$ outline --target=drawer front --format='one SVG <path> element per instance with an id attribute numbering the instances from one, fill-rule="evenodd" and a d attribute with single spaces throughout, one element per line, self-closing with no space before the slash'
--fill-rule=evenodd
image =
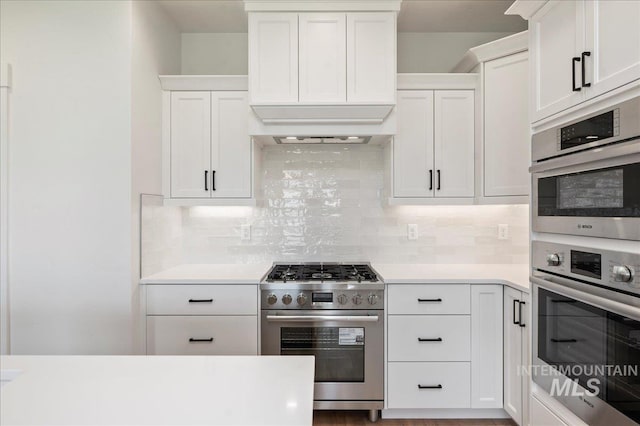
<path id="1" fill-rule="evenodd" d="M 147 289 L 147 315 L 257 315 L 257 287 L 253 285 L 149 285 Z"/>
<path id="2" fill-rule="evenodd" d="M 388 408 L 404 408 L 408 409 L 431 408 L 470 408 L 470 363 L 462 363 L 458 362 L 450 363 L 430 362 L 422 363 L 389 362 L 388 367 Z"/>
<path id="3" fill-rule="evenodd" d="M 451 314 L 466 315 L 470 314 L 470 285 L 466 284 L 420 284 L 416 285 L 388 285 L 388 314 Z"/>
<path id="4" fill-rule="evenodd" d="M 194 316 L 148 316 L 147 321 L 147 355 L 257 355 L 257 316 L 206 316 L 202 317 Z"/>
<path id="5" fill-rule="evenodd" d="M 470 316 L 447 315 L 443 316 L 431 315 L 418 316 L 414 315 L 388 315 L 388 353 L 389 361 L 471 361 L 470 339 L 470 331 L 471 323 Z"/>

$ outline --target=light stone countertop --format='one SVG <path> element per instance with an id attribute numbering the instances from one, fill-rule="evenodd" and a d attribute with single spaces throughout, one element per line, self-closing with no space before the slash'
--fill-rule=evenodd
<path id="1" fill-rule="evenodd" d="M 391 264 L 373 263 L 372 267 L 378 272 L 386 284 L 452 283 L 487 284 L 503 284 L 524 292 L 529 293 L 529 283 L 530 267 L 526 264 Z"/>
<path id="2" fill-rule="evenodd" d="M 183 264 L 155 274 L 145 277 L 140 280 L 140 284 L 258 284 L 271 268 L 272 264 L 263 263 L 265 264 Z"/>
<path id="3" fill-rule="evenodd" d="M 489 284 L 503 284 L 528 293 L 530 268 L 525 264 L 395 264 L 373 263 L 372 267 L 378 272 L 386 284 L 450 283 Z M 270 269 L 272 264 L 184 264 L 141 279 L 140 284 L 258 284 Z"/>
<path id="4" fill-rule="evenodd" d="M 2 356 L 0 360 L 3 369 L 22 370 L 17 377 L 3 386 L 0 392 L 0 424 L 5 425 L 233 425 L 311 425 L 313 416 L 314 358 L 298 356 L 22 356 Z"/>

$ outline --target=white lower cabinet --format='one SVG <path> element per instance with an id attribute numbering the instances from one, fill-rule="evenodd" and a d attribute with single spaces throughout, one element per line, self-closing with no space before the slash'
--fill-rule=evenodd
<path id="1" fill-rule="evenodd" d="M 146 354 L 151 355 L 258 355 L 258 313 L 257 285 L 196 285 L 176 284 L 174 285 L 148 285 L 146 289 Z"/>
<path id="2" fill-rule="evenodd" d="M 502 285 L 436 284 L 392 284 L 388 286 L 387 345 L 387 394 L 386 409 L 467 409 L 502 408 Z"/>
<path id="3" fill-rule="evenodd" d="M 157 355 L 257 355 L 257 316 L 148 316 L 147 321 L 147 353 Z"/>
<path id="4" fill-rule="evenodd" d="M 388 367 L 388 407 L 393 408 L 404 408 L 408 409 L 425 408 L 465 408 L 470 407 L 470 363 L 446 362 L 389 362 Z"/>
<path id="5" fill-rule="evenodd" d="M 528 424 L 527 420 L 529 387 L 528 376 L 522 375 L 521 368 L 529 365 L 529 339 L 528 335 L 529 323 L 528 315 L 529 295 L 505 286 L 504 294 L 504 409 L 519 426 Z"/>

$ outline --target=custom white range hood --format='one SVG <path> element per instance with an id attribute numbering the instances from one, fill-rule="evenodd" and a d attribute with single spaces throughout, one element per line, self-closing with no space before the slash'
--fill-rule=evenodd
<path id="1" fill-rule="evenodd" d="M 401 0 L 334 1 L 319 2 L 280 0 L 244 0 L 245 8 L 249 16 L 249 102 L 252 112 L 249 129 L 252 136 L 281 137 L 275 142 L 292 141 L 298 136 L 297 143 L 355 143 L 354 136 L 389 136 L 395 133 L 394 109 L 396 102 L 396 22 Z"/>

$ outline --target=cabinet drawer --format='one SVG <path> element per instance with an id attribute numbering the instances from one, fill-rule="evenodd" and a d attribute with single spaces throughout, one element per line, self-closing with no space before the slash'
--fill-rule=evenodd
<path id="1" fill-rule="evenodd" d="M 470 363 L 439 363 L 434 362 L 418 363 L 390 362 L 388 366 L 388 408 L 406 408 L 410 409 L 427 408 L 470 408 Z"/>
<path id="2" fill-rule="evenodd" d="M 389 361 L 470 361 L 470 316 L 449 315 L 445 316 L 427 315 L 422 316 L 410 315 L 388 315 L 388 353 Z"/>
<path id="3" fill-rule="evenodd" d="M 147 289 L 147 315 L 257 315 L 257 289 L 255 285 L 149 285 Z"/>
<path id="4" fill-rule="evenodd" d="M 388 285 L 388 314 L 451 314 L 466 315 L 470 314 L 470 285 L 466 284 L 421 284 L 417 285 Z"/>
<path id="5" fill-rule="evenodd" d="M 147 354 L 152 355 L 257 355 L 257 316 L 148 316 L 147 321 Z"/>

